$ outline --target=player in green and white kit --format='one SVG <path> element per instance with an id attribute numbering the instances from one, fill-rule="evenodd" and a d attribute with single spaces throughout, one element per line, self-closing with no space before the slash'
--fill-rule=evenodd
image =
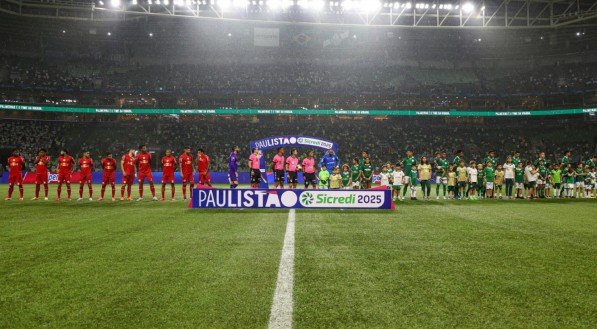
<path id="1" fill-rule="evenodd" d="M 461 162 L 464 161 L 464 154 L 462 150 L 458 150 L 457 149 L 456 154 L 452 161 L 452 164 L 457 168 L 459 167 Z M 460 195 L 462 191 L 461 190 L 460 185 L 459 187 L 455 189 L 455 193 L 454 198 L 456 199 L 460 199 L 458 198 L 463 197 L 464 199 L 464 194 L 462 195 Z M 455 170 L 458 171 L 458 169 Z"/>
<path id="2" fill-rule="evenodd" d="M 392 180 L 393 200 L 400 198 L 400 191 L 403 185 L 404 177 L 405 175 L 400 165 L 396 165 L 395 169 L 393 172 L 392 176 Z M 404 200 L 404 197 L 402 197 L 401 200 Z"/>
<path id="3" fill-rule="evenodd" d="M 373 175 L 373 167 L 370 161 L 370 158 L 365 158 L 364 161 L 363 165 L 361 167 L 361 185 L 362 189 L 370 189 L 371 187 Z"/>
<path id="4" fill-rule="evenodd" d="M 415 171 L 415 178 L 417 173 L 416 169 L 417 161 L 413 154 L 412 150 L 408 150 L 407 152 L 406 150 L 406 156 L 403 160 L 402 163 L 404 170 L 405 175 L 404 179 L 404 183 L 403 198 L 406 194 L 407 190 L 409 186 L 413 186 L 411 182 L 412 181 L 412 177 L 411 172 L 414 165 Z"/>
<path id="5" fill-rule="evenodd" d="M 565 172 L 562 174 L 564 183 L 564 197 L 569 198 L 573 197 L 575 184 L 575 178 L 576 174 L 574 170 L 571 166 L 568 166 Z"/>
<path id="6" fill-rule="evenodd" d="M 351 175 L 352 188 L 355 189 L 359 189 L 360 187 L 360 180 L 361 178 L 360 173 L 361 169 L 358 158 L 354 158 L 353 161 L 353 165 L 350 167 Z"/>
<path id="7" fill-rule="evenodd" d="M 412 165 L 409 174 L 410 186 L 411 196 L 411 200 L 417 200 L 416 195 L 416 189 L 418 182 L 418 176 L 417 167 L 416 165 Z"/>
<path id="8" fill-rule="evenodd" d="M 518 163 L 515 169 L 515 198 L 518 199 L 524 199 L 523 195 L 524 183 L 524 177 L 525 173 L 522 162 L 518 162 Z"/>
<path id="9" fill-rule="evenodd" d="M 580 161 L 575 169 L 576 176 L 575 181 L 575 190 L 574 195 L 580 198 L 584 197 L 584 176 L 585 176 L 584 172 L 583 163 L 581 162 Z"/>
<path id="10" fill-rule="evenodd" d="M 512 157 L 512 163 L 517 167 L 519 163 L 522 163 L 523 161 L 520 156 L 520 152 L 519 151 L 515 151 Z"/>
<path id="11" fill-rule="evenodd" d="M 443 188 L 443 195 L 444 201 L 446 198 L 447 173 L 447 170 L 449 163 L 446 158 L 445 152 L 437 152 L 435 157 L 434 162 L 436 177 L 436 199 L 439 199 L 440 184 Z"/>
<path id="12" fill-rule="evenodd" d="M 560 162 L 560 168 L 562 172 L 562 173 L 566 173 L 568 171 L 568 167 L 570 164 L 570 159 L 571 153 L 570 151 L 566 151 L 563 157 Z M 563 193 L 566 186 L 564 183 L 562 187 L 561 188 L 560 195 L 561 197 Z"/>
<path id="13" fill-rule="evenodd" d="M 485 180 L 486 197 L 489 198 L 494 198 L 494 185 L 495 169 L 493 166 L 493 162 L 491 161 L 487 161 L 487 165 L 485 169 L 484 168 Z"/>
<path id="14" fill-rule="evenodd" d="M 350 189 L 351 187 L 351 176 L 350 167 L 346 164 L 345 163 L 342 167 L 341 178 L 342 176 L 342 183 L 343 189 Z"/>
<path id="15" fill-rule="evenodd" d="M 537 168 L 539 174 L 539 178 L 537 182 L 537 187 L 538 197 L 540 198 L 544 198 L 546 197 L 545 192 L 546 183 L 548 174 L 548 170 L 545 164 L 545 160 L 543 158 L 539 158 L 538 163 L 539 164 Z M 543 151 L 542 154 L 544 155 Z"/>

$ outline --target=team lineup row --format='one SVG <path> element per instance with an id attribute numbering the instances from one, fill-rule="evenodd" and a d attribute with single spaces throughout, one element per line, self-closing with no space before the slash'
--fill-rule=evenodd
<path id="1" fill-rule="evenodd" d="M 412 199 L 416 199 L 416 191 L 420 185 L 424 199 L 430 199 L 432 179 L 435 175 L 436 199 L 440 199 L 440 187 L 444 199 L 502 198 L 503 186 L 507 198 L 593 197 L 595 192 L 597 156 L 573 166 L 570 160 L 571 153 L 567 151 L 559 163 L 551 164 L 545 157 L 545 153 L 541 151 L 535 161 L 522 161 L 519 151 L 508 157 L 502 165 L 493 151 L 489 151 L 482 162 L 470 161 L 466 165 L 463 152 L 458 150 L 452 162 L 446 159 L 446 152 L 438 152 L 431 163 L 426 156 L 416 159 L 411 151 L 407 151 L 405 158 L 395 164 L 389 163 L 382 166 L 379 175 L 380 185 L 393 189 L 394 200 L 404 200 L 408 190 Z M 270 167 L 274 173 L 274 188 L 284 188 L 285 180 L 290 188 L 297 188 L 299 172 L 303 173 L 305 188 L 336 189 L 369 189 L 373 185 L 374 169 L 367 151 L 362 151 L 362 157 L 353 159 L 352 164 L 340 165 L 339 159 L 332 149 L 328 150 L 319 162 L 319 170 L 311 150 L 301 162 L 298 157 L 298 150 L 293 148 L 289 156 L 285 158 L 285 148 L 279 147 Z M 162 171 L 162 181 L 161 200 L 165 200 L 166 185 L 171 184 L 171 199 L 175 200 L 174 172 L 178 168 L 182 177 L 183 200 L 187 200 L 187 184 L 190 196 L 194 187 L 194 173 L 199 172 L 199 184 L 211 186 L 209 169 L 210 158 L 201 148 L 195 161 L 189 147 L 185 147 L 183 153 L 176 158 L 169 149 L 161 159 Z M 120 200 L 131 200 L 131 189 L 136 177 L 139 187 L 139 200 L 143 200 L 144 182 L 148 182 L 153 200 L 157 200 L 151 168 L 151 155 L 144 144 L 137 149 L 131 149 L 121 157 L 122 183 Z M 62 184 L 66 185 L 67 199 L 71 199 L 70 179 L 75 167 L 75 159 L 63 148 L 58 158 L 58 175 L 57 200 L 61 200 Z M 19 189 L 19 199 L 23 199 L 22 173 L 25 161 L 16 148 L 8 159 L 9 175 L 9 188 L 6 200 L 11 200 L 15 184 Z M 48 177 L 50 157 L 43 148 L 34 159 L 36 179 L 34 201 L 39 198 L 40 186 L 44 185 L 44 199 L 48 199 Z M 89 199 L 93 201 L 92 174 L 93 160 L 87 150 L 77 162 L 80 174 L 79 200 L 83 199 L 84 184 L 88 185 Z M 115 176 L 117 162 L 109 151 L 101 161 L 103 172 L 100 200 L 104 199 L 106 186 L 111 185 L 113 202 L 116 194 Z M 265 181 L 261 150 L 253 149 L 248 161 L 251 172 L 251 188 L 258 188 L 261 181 Z M 234 146 L 228 158 L 228 174 L 231 188 L 238 187 L 238 147 Z"/>

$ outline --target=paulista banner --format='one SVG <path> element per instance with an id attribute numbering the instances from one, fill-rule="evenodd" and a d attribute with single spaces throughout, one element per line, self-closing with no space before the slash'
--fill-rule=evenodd
<path id="1" fill-rule="evenodd" d="M 318 190 L 296 189 L 227 189 L 197 188 L 193 192 L 189 207 L 195 209 L 323 209 L 351 209 L 390 210 L 396 209 L 391 194 L 391 190 L 386 188 L 378 188 L 367 190 L 334 190 L 326 189 Z"/>

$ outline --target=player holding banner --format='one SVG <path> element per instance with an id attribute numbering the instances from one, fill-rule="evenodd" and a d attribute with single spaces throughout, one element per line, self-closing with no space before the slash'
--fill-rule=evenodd
<path id="1" fill-rule="evenodd" d="M 93 160 L 90 156 L 89 151 L 84 151 L 82 157 L 78 159 L 78 164 L 80 168 L 80 180 L 79 193 L 79 197 L 77 201 L 83 201 L 83 192 L 85 183 L 87 183 L 89 192 L 89 201 L 92 201 L 93 188 L 92 187 L 92 174 Z"/>
<path id="2" fill-rule="evenodd" d="M 313 190 L 317 188 L 316 169 L 315 164 L 314 153 L 311 149 L 307 152 L 307 156 L 302 162 L 302 166 L 304 182 L 305 189 L 308 189 L 310 184 Z"/>
<path id="3" fill-rule="evenodd" d="M 135 161 L 136 163 L 134 152 L 135 154 L 135 149 L 129 149 L 128 153 L 122 156 L 121 161 L 122 177 L 121 196 L 120 200 L 124 202 L 125 186 L 127 191 L 127 200 L 131 202 L 131 191 L 135 176 L 135 168 L 136 170 Z"/>
<path id="4" fill-rule="evenodd" d="M 107 152 L 106 157 L 102 159 L 101 163 L 103 170 L 102 184 L 100 198 L 97 200 L 100 201 L 104 199 L 106 185 L 110 184 L 112 190 L 111 199 L 113 201 L 115 201 L 115 190 L 116 192 L 115 184 L 115 180 L 116 162 L 113 158 L 111 152 Z"/>
<path id="5" fill-rule="evenodd" d="M 19 200 L 23 202 L 23 196 L 24 192 L 22 182 L 22 170 L 25 164 L 25 160 L 20 154 L 18 149 L 14 149 L 12 156 L 8 158 L 9 174 L 9 182 L 8 194 L 5 200 L 11 200 L 15 183 L 19 189 Z"/>
<path id="6" fill-rule="evenodd" d="M 44 186 L 44 200 L 48 200 L 48 194 L 49 190 L 48 185 L 48 165 L 50 162 L 50 158 L 47 154 L 46 149 L 42 149 L 38 152 L 38 156 L 35 158 L 36 170 L 36 178 L 35 185 L 36 183 L 35 192 L 35 197 L 31 200 L 38 200 L 39 196 L 40 186 L 42 183 Z"/>
<path id="7" fill-rule="evenodd" d="M 273 157 L 272 164 L 272 169 L 274 172 L 274 188 L 284 188 L 284 178 L 285 160 L 284 156 L 285 150 L 283 147 L 277 148 L 277 154 Z"/>
<path id="8" fill-rule="evenodd" d="M 255 147 L 252 151 L 252 153 L 249 158 L 249 164 L 251 180 L 251 188 L 258 188 L 260 182 L 262 178 L 260 167 L 260 159 L 261 155 L 259 150 Z"/>

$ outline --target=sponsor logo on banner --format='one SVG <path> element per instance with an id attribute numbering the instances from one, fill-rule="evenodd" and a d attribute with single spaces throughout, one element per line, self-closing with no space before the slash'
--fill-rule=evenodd
<path id="1" fill-rule="evenodd" d="M 195 208 L 276 208 L 285 209 L 294 208 L 341 209 L 345 208 L 354 209 L 393 209 L 394 205 L 391 196 L 391 191 L 387 189 L 369 190 L 300 190 L 264 189 L 207 189 L 197 188 L 193 194 L 193 198 L 190 207 Z"/>
<path id="2" fill-rule="evenodd" d="M 279 47 L 279 32 L 280 34 L 279 28 L 260 28 L 254 27 L 254 46 L 263 47 Z"/>
<path id="3" fill-rule="evenodd" d="M 316 147 L 322 149 L 335 149 L 336 147 L 333 142 L 311 137 L 299 136 L 280 136 L 278 137 L 272 137 L 258 140 L 251 142 L 251 146 L 260 149 L 265 149 L 277 147 L 290 146 L 301 146 Z"/>

